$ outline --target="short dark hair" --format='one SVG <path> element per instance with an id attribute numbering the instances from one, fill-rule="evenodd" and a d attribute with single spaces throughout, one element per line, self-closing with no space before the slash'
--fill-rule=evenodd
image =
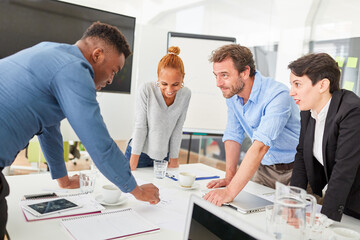
<path id="1" fill-rule="evenodd" d="M 117 27 L 97 21 L 92 24 L 84 33 L 81 39 L 83 39 L 91 37 L 98 38 L 102 40 L 107 44 L 114 47 L 118 52 L 119 54 L 123 53 L 126 59 L 131 53 L 130 47 L 125 37 Z"/>
<path id="2" fill-rule="evenodd" d="M 225 45 L 213 51 L 212 52 L 211 56 L 209 59 L 210 62 L 221 62 L 227 58 L 229 57 L 232 59 L 236 69 L 240 73 L 244 71 L 246 66 L 250 66 L 250 76 L 254 76 L 255 74 L 255 65 L 252 52 L 246 47 L 242 46 L 238 44 L 228 44 L 230 45 Z"/>
<path id="3" fill-rule="evenodd" d="M 312 85 L 314 85 L 321 80 L 325 78 L 329 79 L 330 83 L 330 93 L 340 89 L 339 85 L 340 81 L 340 70 L 337 63 L 331 56 L 326 53 L 312 53 L 301 57 L 294 61 L 289 64 L 288 67 L 294 75 L 300 77 L 306 75 L 312 81 Z"/>

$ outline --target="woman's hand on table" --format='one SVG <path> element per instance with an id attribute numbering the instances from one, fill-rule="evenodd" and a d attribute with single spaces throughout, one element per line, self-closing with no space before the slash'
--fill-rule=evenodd
<path id="1" fill-rule="evenodd" d="M 139 160 L 140 155 L 131 154 L 130 161 L 130 167 L 131 171 L 133 171 L 137 169 L 137 167 Z"/>
<path id="2" fill-rule="evenodd" d="M 168 168 L 177 168 L 179 167 L 179 163 L 178 158 L 170 158 L 168 166 Z"/>

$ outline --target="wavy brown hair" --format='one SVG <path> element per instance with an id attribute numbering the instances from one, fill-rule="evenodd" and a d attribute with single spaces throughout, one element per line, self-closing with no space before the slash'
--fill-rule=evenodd
<path id="1" fill-rule="evenodd" d="M 228 44 L 230 45 L 225 45 L 213 51 L 209 59 L 210 62 L 221 62 L 227 58 L 231 58 L 233 61 L 234 65 L 238 72 L 239 73 L 243 72 L 246 68 L 244 67 L 249 66 L 250 70 L 250 76 L 254 76 L 255 74 L 255 65 L 252 52 L 246 47 L 242 46 L 238 44 Z"/>

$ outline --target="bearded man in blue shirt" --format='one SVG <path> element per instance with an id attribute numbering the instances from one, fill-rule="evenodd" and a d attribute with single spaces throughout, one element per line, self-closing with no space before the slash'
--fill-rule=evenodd
<path id="1" fill-rule="evenodd" d="M 274 188 L 276 181 L 286 184 L 290 183 L 293 165 L 300 129 L 300 115 L 296 105 L 289 95 L 289 89 L 284 85 L 270 78 L 263 77 L 256 71 L 252 53 L 248 48 L 235 44 L 229 44 L 221 47 L 213 52 L 210 60 L 213 64 L 213 72 L 216 78 L 217 84 L 226 99 L 228 110 L 228 116 L 226 129 L 223 138 L 226 156 L 226 174 L 224 179 L 211 181 L 206 187 L 211 188 L 226 187 L 223 189 L 219 189 L 209 192 L 204 198 L 220 207 L 224 203 L 232 201 L 251 179 L 255 182 Z M 250 137 L 252 144 L 241 163 L 240 168 L 236 169 L 239 159 L 241 144 L 244 138 L 244 132 Z"/>
<path id="2" fill-rule="evenodd" d="M 97 21 L 87 29 L 82 38 L 73 45 L 47 42 L 43 42 L 32 47 L 0 60 L 0 184 L 0 240 L 4 236 L 7 217 L 7 207 L 5 197 L 9 192 L 9 187 L 1 171 L 5 167 L 11 165 L 19 151 L 25 147 L 34 135 L 38 135 L 39 140 L 50 170 L 52 178 L 57 180 L 60 188 L 79 188 L 79 175 L 68 177 L 63 155 L 63 142 L 60 130 L 60 121 L 66 117 L 92 158 L 95 164 L 104 175 L 124 192 L 131 192 L 138 200 L 147 201 L 153 204 L 159 203 L 159 191 L 152 183 L 138 186 L 130 170 L 129 163 L 110 136 L 100 113 L 99 105 L 96 99 L 96 91 L 111 83 L 115 74 L 123 68 L 126 59 L 131 53 L 129 46 L 125 37 L 117 28 Z"/>

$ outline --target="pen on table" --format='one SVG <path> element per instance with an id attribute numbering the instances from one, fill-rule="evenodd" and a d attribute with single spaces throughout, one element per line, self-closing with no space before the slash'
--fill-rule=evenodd
<path id="1" fill-rule="evenodd" d="M 167 177 L 175 181 L 179 181 L 175 178 L 175 175 L 171 174 L 170 175 L 167 171 L 166 176 Z"/>
<path id="2" fill-rule="evenodd" d="M 206 177 L 198 177 L 194 179 L 196 180 L 203 180 L 212 179 L 221 178 L 218 176 L 210 176 Z"/>
<path id="3" fill-rule="evenodd" d="M 24 194 L 23 199 L 33 199 L 44 198 L 53 197 L 57 197 L 57 194 L 55 193 L 41 193 L 39 194 L 31 194 L 25 195 Z"/>
<path id="4" fill-rule="evenodd" d="M 206 177 L 198 177 L 194 179 L 196 180 L 205 180 L 212 179 L 221 178 L 218 176 L 210 176 Z M 179 181 L 177 180 L 179 179 L 175 178 L 175 175 L 167 173 L 166 172 L 166 176 L 171 179 L 175 181 Z"/>

